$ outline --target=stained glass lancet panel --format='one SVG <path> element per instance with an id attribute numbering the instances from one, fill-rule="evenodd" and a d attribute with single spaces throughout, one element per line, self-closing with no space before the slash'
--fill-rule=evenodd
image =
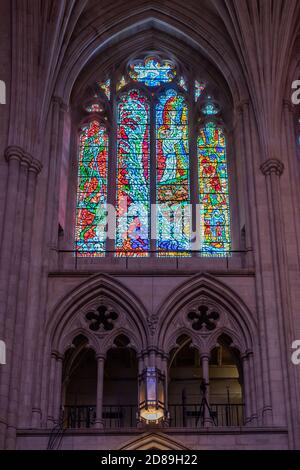
<path id="1" fill-rule="evenodd" d="M 224 256 L 228 255 L 231 248 L 230 225 L 230 216 L 228 186 L 228 180 L 225 136 L 222 130 L 216 126 L 213 122 L 209 122 L 200 131 L 198 139 L 198 157 L 200 213 L 200 230 L 202 255 L 207 256 Z"/>
<path id="2" fill-rule="evenodd" d="M 130 90 L 127 94 L 123 95 L 118 105 L 118 127 L 117 150 L 118 165 L 117 188 L 117 214 L 116 247 L 119 256 L 148 256 L 149 242 L 150 185 L 149 168 L 150 149 L 149 136 L 149 104 L 145 96 L 138 90 Z"/>
<path id="3" fill-rule="evenodd" d="M 156 176 L 158 212 L 156 224 L 158 250 L 173 256 L 182 254 L 187 255 L 184 251 L 190 249 L 190 210 L 189 203 L 190 199 L 189 176 L 189 155 L 188 132 L 188 110 L 184 98 L 174 89 L 169 89 L 160 95 L 156 110 Z"/>
<path id="4" fill-rule="evenodd" d="M 85 256 L 104 256 L 106 235 L 105 229 L 106 223 L 107 185 L 108 143 L 108 136 L 105 127 L 101 126 L 98 122 L 94 121 L 84 127 L 80 133 L 79 150 L 78 175 L 77 197 L 76 226 L 75 242 L 78 255 Z"/>

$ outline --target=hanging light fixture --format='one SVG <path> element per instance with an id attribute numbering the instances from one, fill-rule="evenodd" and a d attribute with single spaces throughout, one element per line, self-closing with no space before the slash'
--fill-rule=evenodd
<path id="1" fill-rule="evenodd" d="M 146 367 L 139 378 L 139 418 L 147 423 L 158 423 L 164 419 L 166 415 L 165 404 L 165 376 L 155 367 Z"/>

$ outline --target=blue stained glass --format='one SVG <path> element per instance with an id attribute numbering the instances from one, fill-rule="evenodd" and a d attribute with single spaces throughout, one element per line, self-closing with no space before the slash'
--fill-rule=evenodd
<path id="1" fill-rule="evenodd" d="M 148 256 L 149 244 L 149 223 L 150 201 L 149 160 L 149 105 L 145 96 L 138 90 L 130 90 L 127 94 L 123 95 L 118 106 L 118 138 L 117 142 L 118 162 L 117 187 L 117 213 L 116 248 L 119 256 Z"/>
<path id="2" fill-rule="evenodd" d="M 150 56 L 141 61 L 136 61 L 130 65 L 129 70 L 129 75 L 132 80 L 143 83 L 148 86 L 153 87 L 161 85 L 161 84 L 171 82 L 175 78 L 176 74 L 176 70 L 173 64 L 169 61 L 163 60 L 161 61 L 157 58 Z"/>
<path id="3" fill-rule="evenodd" d="M 231 247 L 229 199 L 225 137 L 223 131 L 210 121 L 200 131 L 198 139 L 198 154 L 200 215 L 200 232 L 202 241 L 201 248 L 204 256 L 225 256 L 229 254 Z"/>
<path id="4" fill-rule="evenodd" d="M 190 247 L 190 219 L 189 196 L 189 159 L 187 106 L 182 95 L 173 89 L 169 89 L 160 95 L 156 110 L 156 166 L 158 216 L 157 221 L 157 245 L 158 249 L 170 255 L 179 255 Z"/>

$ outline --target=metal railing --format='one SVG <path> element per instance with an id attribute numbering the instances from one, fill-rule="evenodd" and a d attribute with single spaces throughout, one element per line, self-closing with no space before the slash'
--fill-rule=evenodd
<path id="1" fill-rule="evenodd" d="M 93 426 L 95 422 L 96 416 L 96 405 L 81 406 L 77 406 L 65 405 L 64 408 L 64 417 L 63 421 L 66 428 L 89 428 Z"/>
<path id="2" fill-rule="evenodd" d="M 111 428 L 136 427 L 137 421 L 137 405 L 107 405 L 103 407 L 102 416 L 104 427 Z M 96 405 L 74 406 L 69 405 L 64 407 L 64 426 L 68 428 L 89 428 L 94 425 L 96 417 Z"/>
<path id="3" fill-rule="evenodd" d="M 183 427 L 198 428 L 203 426 L 204 420 L 203 411 L 200 404 L 170 404 L 169 407 L 170 422 L 169 423 L 170 427 Z M 235 426 L 242 426 L 244 423 L 244 404 L 216 404 L 212 403 L 210 406 L 210 415 L 208 412 L 208 417 L 210 418 L 212 426 L 222 426 L 226 427 Z"/>
<path id="4" fill-rule="evenodd" d="M 132 427 L 137 427 L 137 413 L 138 409 L 136 405 L 103 405 L 102 417 L 104 428 L 112 429 Z M 169 404 L 169 427 L 179 427 L 198 428 L 203 426 L 203 417 L 200 404 Z M 227 404 L 210 404 L 211 418 L 211 426 L 225 427 L 244 426 L 244 404 Z M 69 428 L 89 428 L 94 425 L 96 417 L 96 408 L 94 404 L 87 406 L 64 406 L 64 427 Z"/>
<path id="5" fill-rule="evenodd" d="M 97 258 L 99 260 L 108 260 L 112 258 L 117 259 L 124 259 L 126 264 L 127 269 L 129 260 L 146 258 L 147 259 L 151 258 L 162 259 L 171 259 L 175 261 L 178 269 L 179 260 L 184 260 L 195 257 L 199 257 L 213 259 L 225 259 L 227 270 L 229 266 L 229 260 L 234 254 L 238 254 L 244 256 L 249 252 L 254 251 L 250 248 L 243 250 L 232 250 L 209 252 L 205 250 L 187 249 L 183 250 L 148 250 L 144 252 L 139 252 L 136 250 L 107 250 L 103 251 L 98 249 L 88 251 L 72 249 L 59 249 L 52 247 L 51 249 L 59 254 L 70 254 L 74 256 L 75 270 L 77 270 L 79 260 L 89 260 Z"/>
<path id="6" fill-rule="evenodd" d="M 111 428 L 136 427 L 137 425 L 137 415 L 138 409 L 136 405 L 125 405 L 123 406 L 107 405 L 103 406 L 102 417 L 105 428 Z"/>

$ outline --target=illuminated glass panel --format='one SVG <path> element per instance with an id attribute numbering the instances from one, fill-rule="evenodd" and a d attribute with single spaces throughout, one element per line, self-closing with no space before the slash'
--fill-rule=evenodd
<path id="1" fill-rule="evenodd" d="M 108 137 L 105 128 L 95 121 L 82 129 L 80 136 L 77 196 L 76 229 L 75 237 L 76 243 L 76 248 L 81 256 L 103 256 L 105 249 L 106 234 L 105 230 L 106 222 L 107 182 L 108 142 Z"/>
<path id="2" fill-rule="evenodd" d="M 117 91 L 118 91 L 122 88 L 128 83 L 124 76 L 123 75 L 117 84 L 117 88 L 116 86 Z"/>
<path id="3" fill-rule="evenodd" d="M 91 104 L 85 107 L 85 110 L 90 113 L 97 112 L 102 112 L 103 110 L 103 109 L 98 103 L 95 103 Z"/>
<path id="4" fill-rule="evenodd" d="M 117 145 L 118 165 L 117 188 L 117 215 L 116 248 L 119 256 L 147 256 L 149 248 L 149 223 L 150 201 L 149 160 L 149 105 L 145 96 L 138 90 L 130 90 L 127 94 L 123 95 L 118 106 L 118 132 Z"/>
<path id="5" fill-rule="evenodd" d="M 204 82 L 200 82 L 196 80 L 195 83 L 195 100 L 196 102 L 202 93 L 205 87 L 205 83 Z"/>
<path id="6" fill-rule="evenodd" d="M 219 113 L 219 109 L 214 103 L 210 102 L 208 102 L 203 106 L 202 110 L 201 110 L 204 115 L 215 115 Z"/>
<path id="7" fill-rule="evenodd" d="M 206 124 L 204 128 L 200 130 L 197 144 L 198 151 L 199 186 L 200 192 L 199 196 L 200 202 L 200 222 L 201 248 L 203 256 L 226 256 L 231 248 L 229 200 L 226 149 L 225 137 L 223 131 L 211 122 Z"/>
<path id="8" fill-rule="evenodd" d="M 157 58 L 149 56 L 143 60 L 134 62 L 130 64 L 129 69 L 129 75 L 132 80 L 143 83 L 148 86 L 153 87 L 158 86 L 164 83 L 168 83 L 172 81 L 176 75 L 176 71 L 174 65 L 169 61 L 163 60 L 161 61 Z"/>
<path id="9" fill-rule="evenodd" d="M 107 81 L 102 82 L 98 82 L 98 85 L 103 92 L 104 92 L 108 99 L 109 101 L 110 97 L 110 83 L 111 83 L 110 79 L 105 80 Z"/>
<path id="10" fill-rule="evenodd" d="M 156 160 L 157 164 L 156 173 L 157 195 L 158 212 L 156 224 L 158 250 L 167 252 L 168 255 L 180 255 L 180 250 L 186 255 L 183 251 L 190 248 L 189 172 L 188 115 L 187 106 L 182 95 L 173 89 L 169 89 L 160 95 L 156 110 Z"/>
<path id="11" fill-rule="evenodd" d="M 185 79 L 182 77 L 181 76 L 179 82 L 178 82 L 180 87 L 182 87 L 186 92 L 187 90 L 187 85 Z"/>

